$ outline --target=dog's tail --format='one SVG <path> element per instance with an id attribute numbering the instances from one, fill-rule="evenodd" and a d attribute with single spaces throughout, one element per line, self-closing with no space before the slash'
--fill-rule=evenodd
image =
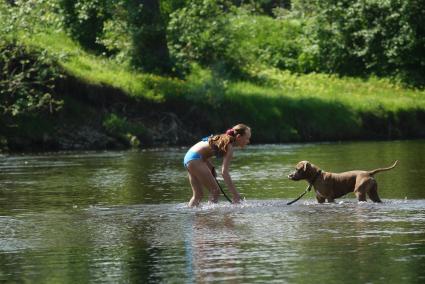
<path id="1" fill-rule="evenodd" d="M 398 161 L 397 159 L 392 166 L 385 168 L 380 168 L 373 170 L 369 171 L 368 173 L 373 176 L 375 174 L 382 171 L 386 171 L 392 169 L 397 165 Z"/>

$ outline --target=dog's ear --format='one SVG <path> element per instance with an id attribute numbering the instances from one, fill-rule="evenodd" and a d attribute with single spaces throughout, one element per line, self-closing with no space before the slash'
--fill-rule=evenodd
<path id="1" fill-rule="evenodd" d="M 308 169 L 310 167 L 310 163 L 307 161 L 305 161 L 304 164 L 304 168 L 303 169 L 305 173 L 307 171 L 307 167 Z"/>

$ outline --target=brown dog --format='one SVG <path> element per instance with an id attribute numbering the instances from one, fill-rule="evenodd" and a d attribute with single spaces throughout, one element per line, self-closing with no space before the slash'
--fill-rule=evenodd
<path id="1" fill-rule="evenodd" d="M 329 202 L 334 202 L 334 199 L 342 196 L 350 192 L 354 192 L 356 195 L 359 201 L 366 201 L 366 193 L 373 202 L 381 202 L 377 190 L 377 183 L 373 176 L 375 174 L 379 172 L 389 170 L 394 168 L 398 161 L 395 161 L 392 166 L 385 168 L 380 168 L 369 171 L 363 171 L 359 170 L 337 173 L 324 172 L 314 165 L 307 161 L 301 161 L 296 166 L 296 170 L 287 177 L 290 179 L 296 181 L 305 179 L 314 187 L 316 194 L 316 198 L 319 203 L 323 203 L 326 199 Z"/>

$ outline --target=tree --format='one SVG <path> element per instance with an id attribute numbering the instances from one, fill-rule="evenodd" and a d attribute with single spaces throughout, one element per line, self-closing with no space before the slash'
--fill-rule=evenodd
<path id="1" fill-rule="evenodd" d="M 64 24 L 71 36 L 75 39 L 85 48 L 95 51 L 101 52 L 105 51 L 104 46 L 98 43 L 97 39 L 102 35 L 104 22 L 112 16 L 108 11 L 108 0 L 59 0 L 60 6 L 62 10 L 64 18 Z"/>
<path id="2" fill-rule="evenodd" d="M 335 1 L 331 0 L 317 1 L 317 20 L 314 24 L 316 28 L 315 39 L 319 47 L 319 70 L 347 75 L 362 75 L 375 74 L 381 76 L 394 76 L 399 77 L 404 81 L 419 86 L 425 85 L 425 36 L 424 20 L 425 16 L 425 2 L 421 0 L 355 1 L 347 0 Z"/>
<path id="3" fill-rule="evenodd" d="M 147 72 L 160 73 L 171 73 L 171 69 L 172 65 L 170 59 L 166 38 L 166 28 L 161 15 L 159 0 L 129 0 L 127 4 L 130 31 L 132 40 L 131 62 L 135 66 Z"/>

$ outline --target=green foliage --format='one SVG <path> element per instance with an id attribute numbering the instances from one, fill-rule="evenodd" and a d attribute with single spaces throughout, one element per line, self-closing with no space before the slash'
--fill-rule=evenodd
<path id="1" fill-rule="evenodd" d="M 11 5 L 4 1 L 0 3 L 1 16 L 0 32 L 4 38 L 29 37 L 35 33 L 60 28 L 64 25 L 83 47 L 98 51 L 106 51 L 105 55 L 112 56 L 120 63 L 130 63 L 138 69 L 159 74 L 182 73 L 188 73 L 193 62 L 212 69 L 224 78 L 244 75 L 251 66 L 262 65 L 302 73 L 323 72 L 354 76 L 390 76 L 417 86 L 424 86 L 425 52 L 425 31 L 423 23 L 425 2 L 419 0 L 357 1 L 307 0 L 279 1 L 272 0 L 252 1 L 224 0 L 163 0 L 94 0 L 33 0 L 25 1 L 17 0 Z"/>
<path id="2" fill-rule="evenodd" d="M 188 6 L 173 13 L 168 28 L 168 34 L 170 50 L 173 57 L 178 63 L 179 68 L 188 71 L 191 62 L 196 62 L 203 66 L 211 67 L 220 72 L 222 77 L 227 78 L 245 74 L 246 69 L 259 64 L 298 72 L 312 69 L 313 60 L 304 50 L 307 41 L 303 31 L 303 21 L 280 18 L 274 18 L 258 15 L 255 9 L 245 5 L 240 8 L 233 6 L 226 1 L 218 1 L 201 0 L 193 2 Z"/>
<path id="3" fill-rule="evenodd" d="M 170 14 L 177 10 L 182 8 L 189 4 L 192 0 L 160 0 L 160 5 L 161 15 L 166 25 L 168 25 L 169 19 Z"/>
<path id="4" fill-rule="evenodd" d="M 274 14 L 274 10 L 277 9 L 289 9 L 291 6 L 291 2 L 294 0 L 231 0 L 231 1 L 235 6 L 239 7 L 243 7 L 244 9 L 248 9 L 253 12 L 263 15 L 273 16 Z"/>
<path id="5" fill-rule="evenodd" d="M 52 120 L 50 114 L 60 109 L 62 102 L 54 91 L 56 81 L 64 71 L 77 81 L 83 96 L 89 90 L 109 92 L 104 97 L 119 101 L 120 97 L 113 97 L 115 92 L 129 96 L 122 103 L 135 102 L 131 117 L 119 112 L 105 116 L 101 131 L 134 146 L 148 138 L 150 133 L 141 122 L 141 115 L 136 114 L 141 106 L 146 111 L 146 104 L 177 114 L 187 129 L 210 127 L 219 130 L 231 124 L 243 121 L 255 128 L 255 138 L 263 142 L 276 142 L 302 140 L 348 139 L 370 137 L 384 137 L 391 132 L 397 137 L 413 136 L 422 132 L 425 104 L 423 91 L 405 88 L 380 76 L 394 76 L 401 82 L 409 82 L 417 86 L 424 86 L 424 1 L 414 0 L 361 1 L 293 0 L 290 8 L 287 1 L 137 0 L 77 0 L 18 0 L 14 1 L 0 1 L 0 73 L 0 109 L 2 116 L 0 123 L 0 147 L 7 144 L 13 136 L 29 137 L 38 132 L 38 141 L 44 141 L 44 131 Z M 174 74 L 184 71 L 185 79 L 161 76 L 153 73 L 169 73 L 175 61 L 177 68 Z M 80 45 L 61 30 L 63 23 Z M 100 51 L 107 51 L 100 56 L 88 51 L 86 47 Z M 76 111 L 60 115 L 71 117 L 78 116 L 80 112 Z M 59 124 L 51 123 L 48 133 L 53 133 Z M 344 77 L 340 75 L 360 76 L 364 79 Z M 73 108 L 68 99 L 66 111 Z M 12 134 L 9 125 L 17 126 Z M 97 111 L 99 106 L 92 106 Z"/>
<path id="6" fill-rule="evenodd" d="M 425 70 L 425 31 L 423 22 L 425 7 L 425 2 L 420 0 L 356 1 L 345 0 L 339 1 L 325 0 L 327 1 L 318 1 L 316 21 L 312 23 L 315 27 L 315 32 L 311 34 L 319 47 L 318 60 L 320 70 L 348 75 L 363 75 L 376 74 L 382 76 L 398 76 L 404 81 L 420 86 L 425 84 L 424 74 Z"/>
<path id="7" fill-rule="evenodd" d="M 166 40 L 165 27 L 160 11 L 159 0 L 129 0 L 127 3 L 129 26 L 132 40 L 131 61 L 134 66 L 144 71 L 160 74 L 166 74 L 171 72 L 172 65 L 169 57 L 169 53 Z"/>
<path id="8" fill-rule="evenodd" d="M 29 45 L 40 49 L 44 48 L 48 54 L 52 54 L 57 57 L 65 72 L 91 85 L 104 85 L 122 90 L 127 95 L 141 101 L 162 102 L 168 97 L 175 96 L 179 96 L 185 92 L 182 81 L 176 78 L 166 77 L 153 74 L 139 72 L 129 67 L 125 64 L 120 63 L 115 60 L 111 60 L 102 56 L 96 56 L 84 50 L 64 33 L 48 33 L 35 35 L 30 39 L 25 42 Z"/>
<path id="9" fill-rule="evenodd" d="M 0 42 L 0 113 L 6 117 L 12 117 L 26 115 L 34 113 L 52 113 L 59 110 L 63 103 L 55 93 L 55 83 L 61 75 L 56 63 L 48 56 L 46 52 L 30 51 L 24 46 L 13 42 L 10 43 Z"/>
<path id="10" fill-rule="evenodd" d="M 229 121 L 243 121 L 255 128 L 255 138 L 263 141 L 272 142 L 302 140 L 326 140 L 364 138 L 414 137 L 425 131 L 419 130 L 425 123 L 422 119 L 425 107 L 425 91 L 410 90 L 391 83 L 387 80 L 372 78 L 366 81 L 361 79 L 347 78 L 323 74 L 296 75 L 289 72 L 276 69 L 257 69 L 252 71 L 252 76 L 258 76 L 257 80 L 262 82 L 261 86 L 257 84 L 246 82 L 228 83 L 222 105 L 224 110 L 223 116 Z"/>
<path id="11" fill-rule="evenodd" d="M 285 69 L 297 72 L 300 68 L 298 59 L 302 51 L 301 41 L 303 32 L 301 22 L 294 20 L 275 19 L 264 16 L 254 16 L 250 14 L 243 14 L 243 10 L 240 10 L 237 17 L 231 17 L 229 30 L 231 35 L 232 41 L 229 47 L 230 52 L 238 63 L 239 61 L 242 66 L 243 62 L 250 65 L 263 65 Z"/>
<path id="12" fill-rule="evenodd" d="M 228 82 L 222 79 L 219 74 L 214 73 L 213 71 L 209 69 L 202 68 L 198 65 L 194 64 L 191 67 L 191 71 L 189 76 L 187 76 L 185 86 L 187 89 L 186 97 L 191 101 L 195 103 L 200 105 L 205 104 L 214 109 L 219 109 L 222 105 Z"/>
<path id="13" fill-rule="evenodd" d="M 58 0 L 18 0 L 14 1 L 10 1 L 13 5 L 5 1 L 0 1 L 0 38 L 4 40 L 17 40 L 19 38 L 31 36 L 31 34 L 39 32 L 45 32 L 47 29 L 52 30 L 59 30 L 62 26 L 63 19 L 57 11 L 59 7 L 57 1 Z"/>
<path id="14" fill-rule="evenodd" d="M 211 66 L 220 62 L 232 62 L 232 57 L 227 52 L 231 40 L 231 36 L 228 32 L 229 18 L 227 13 L 231 5 L 225 0 L 196 0 L 190 2 L 187 6 L 174 12 L 170 17 L 171 18 L 168 27 L 168 34 L 170 52 L 178 67 L 183 70 L 188 70 L 191 62 L 197 62 L 204 66 Z"/>
<path id="15" fill-rule="evenodd" d="M 123 63 L 129 63 L 130 61 L 132 46 L 132 42 L 128 18 L 128 11 L 124 1 L 119 1 L 117 0 L 110 3 L 111 17 L 106 20 L 103 24 L 103 30 L 101 34 L 97 39 L 97 42 L 103 45 L 111 56 L 113 56 L 118 62 Z"/>
<path id="16" fill-rule="evenodd" d="M 58 64 L 47 51 L 28 47 L 24 42 L 36 33 L 61 30 L 61 17 L 54 11 L 57 9 L 56 0 L 17 0 L 15 1 L 0 1 L 0 126 L 0 148 L 7 149 L 13 141 L 20 141 L 24 144 L 30 144 L 28 137 L 37 137 L 42 140 L 49 127 L 45 124 L 40 122 L 44 118 L 49 119 L 62 108 L 63 102 L 59 95 L 55 93 L 55 83 L 62 73 L 58 68 Z"/>
<path id="17" fill-rule="evenodd" d="M 59 1 L 64 20 L 64 24 L 67 29 L 73 38 L 77 40 L 83 47 L 94 51 L 103 52 L 105 49 L 103 45 L 99 44 L 98 40 L 102 35 L 104 22 L 111 17 L 110 13 L 109 5 L 112 5 L 116 1 L 100 0 L 57 0 Z"/>
<path id="18" fill-rule="evenodd" d="M 121 117 L 113 113 L 111 113 L 105 117 L 103 122 L 103 126 L 108 133 L 127 142 L 130 146 L 136 147 L 140 145 L 140 139 L 146 132 L 146 130 L 142 123 L 138 122 L 132 122 L 128 121 L 126 117 Z"/>
<path id="19" fill-rule="evenodd" d="M 105 47 L 109 55 L 114 57 L 120 63 L 130 63 L 134 68 L 156 73 L 170 73 L 172 64 L 169 58 L 165 35 L 166 24 L 169 19 L 168 15 L 174 10 L 184 6 L 185 2 L 184 0 L 152 1 L 136 1 L 114 0 L 109 3 L 108 9 L 110 16 L 103 24 L 103 31 L 96 41 Z"/>

